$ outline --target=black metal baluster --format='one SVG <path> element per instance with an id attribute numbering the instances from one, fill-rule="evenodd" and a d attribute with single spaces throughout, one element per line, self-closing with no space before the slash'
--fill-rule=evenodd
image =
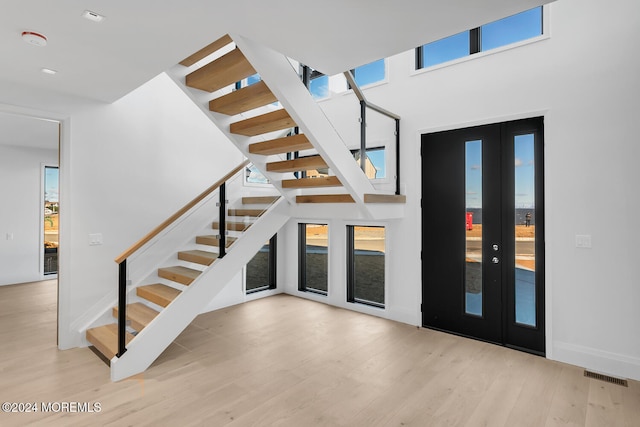
<path id="1" fill-rule="evenodd" d="M 118 350 L 117 357 L 121 357 L 127 351 L 126 346 L 126 299 L 127 265 L 127 261 L 125 258 L 119 265 L 119 281 L 118 304 L 118 323 L 117 327 L 118 331 Z"/>

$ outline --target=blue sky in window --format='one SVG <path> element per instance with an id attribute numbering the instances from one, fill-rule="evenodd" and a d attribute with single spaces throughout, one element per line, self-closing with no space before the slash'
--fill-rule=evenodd
<path id="1" fill-rule="evenodd" d="M 59 202 L 59 171 L 57 167 L 45 167 L 45 181 L 44 185 L 45 189 L 45 200 L 51 202 Z"/>
<path id="2" fill-rule="evenodd" d="M 542 34 L 542 7 L 538 7 L 485 25 L 481 27 L 481 51 L 485 51 L 538 36 Z"/>
<path id="3" fill-rule="evenodd" d="M 329 80 L 328 76 L 324 75 L 322 76 L 311 80 L 309 84 L 309 89 L 314 99 L 321 99 L 326 98 L 329 94 Z"/>
<path id="4" fill-rule="evenodd" d="M 355 68 L 355 80 L 359 87 L 385 80 L 385 63 L 384 59 L 380 59 L 371 63 Z"/>
<path id="5" fill-rule="evenodd" d="M 456 59 L 469 55 L 469 30 L 455 35 L 447 37 L 437 41 L 424 45 L 423 52 L 423 67 L 427 67 Z"/>
<path id="6" fill-rule="evenodd" d="M 482 208 L 482 140 L 466 141 L 465 169 L 466 197 L 466 208 L 471 208 L 478 209 Z"/>
<path id="7" fill-rule="evenodd" d="M 534 208 L 535 204 L 534 162 L 534 134 L 517 135 L 514 140 L 515 172 L 515 208 Z"/>
<path id="8" fill-rule="evenodd" d="M 369 159 L 376 169 L 377 170 L 376 177 L 377 179 L 386 178 L 385 152 L 384 148 L 379 150 L 368 150 L 367 155 Z"/>

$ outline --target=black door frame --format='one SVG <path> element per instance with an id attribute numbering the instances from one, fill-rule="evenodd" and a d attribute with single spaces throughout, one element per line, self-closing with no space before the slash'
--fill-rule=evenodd
<path id="1" fill-rule="evenodd" d="M 460 320 L 466 324 L 459 330 L 449 330 L 437 326 L 438 322 L 428 321 L 429 311 L 433 309 L 435 303 L 426 297 L 434 293 L 428 291 L 425 268 L 425 260 L 422 261 L 422 326 L 488 341 L 540 355 L 545 355 L 545 305 L 544 274 L 544 162 L 543 117 L 533 118 L 426 134 L 422 134 L 421 152 L 425 151 L 426 138 L 435 138 L 449 134 L 471 140 L 480 132 L 498 132 L 500 153 L 486 151 L 491 157 L 485 157 L 485 147 L 483 143 L 483 177 L 485 172 L 494 173 L 494 168 L 501 169 L 499 197 L 483 190 L 483 198 L 489 196 L 495 199 L 484 201 L 485 211 L 488 204 L 499 206 L 499 212 L 493 212 L 499 219 L 497 228 L 489 223 L 485 229 L 485 216 L 483 215 L 483 233 L 490 228 L 495 235 L 501 235 L 501 248 L 498 255 L 501 259 L 498 269 L 501 282 L 500 289 L 499 332 L 484 334 L 480 322 L 475 326 L 473 318 Z M 516 135 L 534 133 L 535 171 L 535 272 L 536 327 L 532 327 L 515 323 L 515 313 L 515 205 L 514 201 L 515 194 L 514 153 L 514 139 Z M 488 247 L 493 243 L 483 238 L 483 277 L 490 278 L 495 266 L 488 264 L 490 253 Z M 424 256 L 428 256 L 426 251 L 425 224 L 428 219 L 425 209 L 433 208 L 425 197 L 425 192 L 423 187 L 422 226 L 422 245 Z M 422 181 L 439 178 L 425 170 L 425 159 L 422 158 Z M 492 328 L 496 328 L 496 319 L 492 319 Z M 461 186 L 459 181 L 450 188 Z M 463 273 L 453 272 L 456 276 Z M 456 149 L 447 147 L 447 151 Z"/>

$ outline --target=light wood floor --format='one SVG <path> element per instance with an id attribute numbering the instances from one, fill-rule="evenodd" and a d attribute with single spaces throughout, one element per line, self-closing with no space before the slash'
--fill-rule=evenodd
<path id="1" fill-rule="evenodd" d="M 285 295 L 279 295 L 199 316 L 142 377 L 111 383 L 108 368 L 89 349 L 56 350 L 55 282 L 0 287 L 0 402 L 101 402 L 101 412 L 85 414 L 0 413 L 0 425 L 84 426 L 91 425 L 136 426 L 253 426 L 404 426 L 556 426 L 640 426 L 640 383 L 630 381 L 629 389 L 584 377 L 582 369 L 501 347 L 372 317 Z"/>

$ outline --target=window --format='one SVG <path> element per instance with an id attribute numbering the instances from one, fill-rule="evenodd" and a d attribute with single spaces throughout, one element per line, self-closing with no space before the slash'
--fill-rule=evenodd
<path id="1" fill-rule="evenodd" d="M 369 179 L 381 179 L 386 178 L 386 170 L 385 147 L 376 147 L 374 148 L 367 148 L 366 151 L 367 157 L 365 169 L 365 173 Z M 360 149 L 355 149 L 350 151 L 357 162 L 360 162 Z"/>
<path id="2" fill-rule="evenodd" d="M 380 226 L 347 226 L 347 301 L 350 302 L 366 304 L 381 308 L 385 307 L 385 228 Z"/>
<path id="3" fill-rule="evenodd" d="M 59 206 L 58 194 L 59 188 L 59 174 L 58 167 L 45 166 L 44 169 L 44 275 L 55 274 L 58 272 L 58 230 L 59 216 L 58 218 Z"/>
<path id="4" fill-rule="evenodd" d="M 328 224 L 310 224 L 300 223 L 299 228 L 299 290 L 327 295 L 328 289 Z"/>
<path id="5" fill-rule="evenodd" d="M 263 246 L 246 266 L 246 292 L 247 294 L 269 289 L 276 289 L 276 262 L 277 240 L 277 235 L 275 235 L 269 240 Z"/>
<path id="6" fill-rule="evenodd" d="M 532 38 L 543 34 L 542 17 L 542 6 L 540 6 L 500 20 L 448 37 L 421 46 L 416 49 L 416 69 L 424 68 L 507 45 Z"/>
<path id="7" fill-rule="evenodd" d="M 385 59 L 381 59 L 371 63 L 358 67 L 353 71 L 354 77 L 356 82 L 360 87 L 379 82 L 384 81 L 386 76 L 385 63 Z"/>

